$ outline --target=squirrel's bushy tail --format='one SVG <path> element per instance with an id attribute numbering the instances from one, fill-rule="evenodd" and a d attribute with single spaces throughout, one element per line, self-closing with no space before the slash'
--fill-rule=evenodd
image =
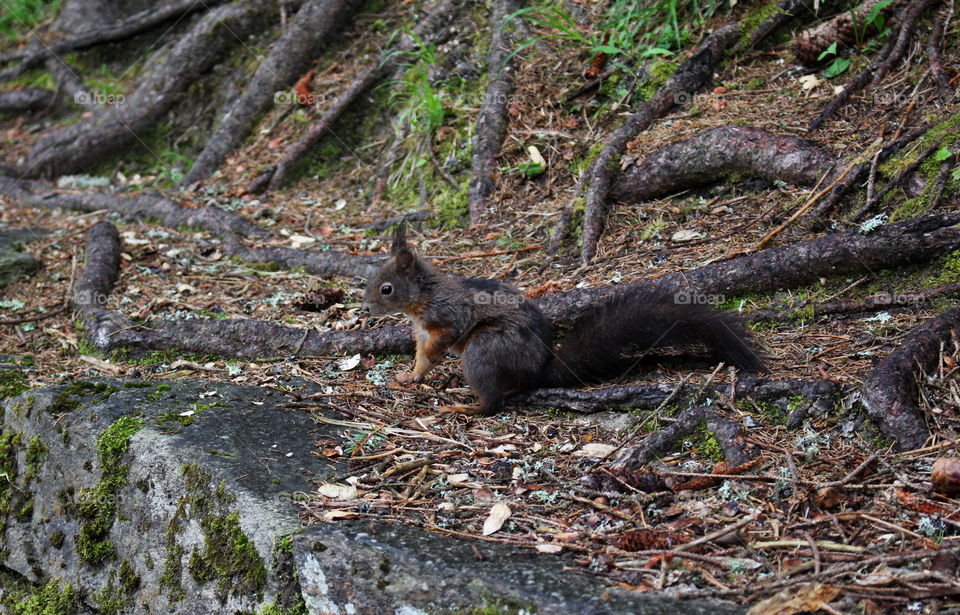
<path id="1" fill-rule="evenodd" d="M 667 348 L 690 349 L 705 348 L 710 355 L 726 363 L 751 372 L 764 371 L 764 362 L 751 343 L 749 333 L 734 316 L 699 305 L 678 301 L 674 295 L 651 296 L 628 292 L 613 299 L 577 320 L 563 338 L 552 362 L 544 386 L 562 387 L 596 383 L 625 376 L 640 359 L 654 350 Z"/>

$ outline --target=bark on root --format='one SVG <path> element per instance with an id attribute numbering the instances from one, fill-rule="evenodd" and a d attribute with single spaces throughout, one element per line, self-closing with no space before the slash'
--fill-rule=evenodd
<path id="1" fill-rule="evenodd" d="M 728 464 L 736 466 L 746 462 L 757 456 L 757 450 L 743 441 L 739 434 L 739 426 L 719 416 L 716 406 L 697 406 L 683 411 L 676 417 L 676 422 L 647 437 L 640 445 L 624 449 L 613 465 L 615 469 L 629 470 L 637 470 L 673 450 L 680 440 L 695 433 L 703 426 L 717 438 Z"/>
<path id="2" fill-rule="evenodd" d="M 556 322 L 569 322 L 620 292 L 683 294 L 682 300 L 697 300 L 703 295 L 718 295 L 728 298 L 748 294 L 763 293 L 810 284 L 821 277 L 866 273 L 930 260 L 960 247 L 960 227 L 954 227 L 960 220 L 960 213 L 918 217 L 904 222 L 881 225 L 868 234 L 852 231 L 833 234 L 700 267 L 626 285 L 571 290 L 544 296 L 536 302 L 547 316 Z"/>
<path id="3" fill-rule="evenodd" d="M 137 219 L 155 219 L 168 228 L 176 229 L 186 227 L 200 228 L 219 237 L 227 254 L 247 262 L 264 263 L 271 262 L 288 269 L 301 267 L 318 276 L 338 275 L 343 276 L 369 277 L 378 269 L 384 257 L 376 254 L 362 255 L 333 252 L 315 252 L 283 247 L 248 247 L 240 238 L 268 239 L 269 233 L 242 217 L 214 206 L 187 207 L 159 195 L 144 194 L 128 197 L 93 191 L 74 193 L 55 191 L 44 183 L 26 180 L 17 180 L 0 175 L 0 195 L 10 198 L 24 206 L 52 209 L 58 208 L 89 212 L 106 210 Z"/>
<path id="4" fill-rule="evenodd" d="M 271 45 L 269 52 L 250 79 L 243 93 L 225 113 L 221 125 L 208 140 L 204 148 L 182 182 L 185 186 L 208 177 L 222 165 L 227 156 L 237 149 L 252 131 L 256 120 L 273 105 L 276 92 L 291 86 L 335 35 L 340 26 L 358 10 L 362 3 L 358 0 L 308 0 L 300 9 L 278 40 Z"/>
<path id="5" fill-rule="evenodd" d="M 387 327 L 364 331 L 333 331 L 321 332 L 311 329 L 299 329 L 249 319 L 164 321 L 160 319 L 145 323 L 137 323 L 119 312 L 105 309 L 109 295 L 118 277 L 121 243 L 115 226 L 105 221 L 93 225 L 87 235 L 85 267 L 74 287 L 73 302 L 82 319 L 86 338 L 99 349 L 106 352 L 121 348 L 137 350 L 172 350 L 244 358 L 288 356 L 321 356 L 357 352 L 365 354 L 409 353 L 414 349 L 410 327 Z"/>
<path id="6" fill-rule="evenodd" d="M 209 70 L 223 55 L 225 51 L 258 30 L 276 7 L 275 0 L 270 2 L 253 2 L 233 3 L 214 9 L 206 14 L 170 48 L 162 49 L 153 59 L 154 67 L 126 98 L 123 104 L 103 108 L 89 118 L 82 119 L 69 127 L 46 136 L 38 141 L 20 172 L 24 177 L 54 176 L 82 171 L 132 146 L 182 98 L 192 84 Z"/>
<path id="7" fill-rule="evenodd" d="M 802 12 L 809 12 L 811 16 L 815 16 L 814 5 L 814 0 L 782 0 L 777 6 L 777 12 L 763 20 L 751 33 L 746 45 L 738 46 L 738 51 L 743 51 L 744 47 L 749 49 L 755 46 L 772 32 L 795 17 L 799 17 Z"/>
<path id="8" fill-rule="evenodd" d="M 800 320 L 807 320 L 830 315 L 854 314 L 900 307 L 915 307 L 923 305 L 935 298 L 960 294 L 960 283 L 953 283 L 924 291 L 908 293 L 886 293 L 872 296 L 859 301 L 833 301 L 798 307 L 781 309 L 766 309 L 750 312 L 746 318 L 749 322 L 780 322 Z"/>
<path id="9" fill-rule="evenodd" d="M 770 134 L 757 128 L 731 126 L 712 129 L 690 139 L 669 145 L 646 157 L 642 162 L 627 168 L 611 188 L 610 201 L 637 202 L 653 199 L 688 188 L 717 181 L 733 173 L 745 173 L 802 186 L 812 186 L 836 162 L 833 156 L 812 142 L 792 136 Z"/>
<path id="10" fill-rule="evenodd" d="M 46 109 L 53 105 L 55 98 L 54 92 L 41 88 L 24 88 L 0 93 L 0 112 L 13 113 L 19 113 L 35 111 Z"/>
<path id="11" fill-rule="evenodd" d="M 898 450 L 909 450 L 922 447 L 930 433 L 920 408 L 918 379 L 922 373 L 933 368 L 939 357 L 941 345 L 949 340 L 952 331 L 960 328 L 960 308 L 953 308 L 912 329 L 903 343 L 884 358 L 873 368 L 864 383 L 862 391 L 862 402 L 867 411 L 885 435 L 895 441 Z"/>
<path id="12" fill-rule="evenodd" d="M 235 214 L 213 206 L 206 206 L 195 208 L 188 207 L 157 194 L 139 194 L 127 197 L 97 191 L 69 192 L 56 190 L 46 183 L 28 180 L 20 180 L 0 175 L 0 195 L 14 200 L 25 206 L 49 209 L 59 208 L 87 212 L 107 210 L 135 219 L 155 219 L 168 228 L 196 227 L 215 234 L 236 234 L 249 237 L 267 237 L 268 233 L 260 227 Z"/>
<path id="13" fill-rule="evenodd" d="M 608 193 L 627 143 L 654 121 L 663 116 L 678 103 L 689 102 L 692 96 L 711 82 L 714 69 L 727 49 L 737 42 L 741 28 L 738 22 L 720 28 L 707 38 L 647 102 L 608 137 L 606 144 L 582 180 L 586 182 L 584 227 L 581 259 L 588 263 L 596 253 L 596 246 L 604 226 Z M 566 233 L 573 207 L 571 203 L 554 232 L 551 250 L 555 249 Z"/>
<path id="14" fill-rule="evenodd" d="M 590 414 L 618 408 L 643 409 L 654 410 L 672 397 L 684 397 L 702 390 L 698 386 L 688 385 L 677 391 L 674 386 L 666 384 L 610 386 L 590 390 L 568 389 L 542 389 L 510 400 L 510 404 L 553 408 L 583 414 Z M 834 397 L 839 391 L 839 385 L 830 381 L 776 380 L 749 378 L 737 380 L 733 394 L 737 398 L 746 397 L 762 401 L 769 401 L 798 395 L 815 400 L 829 400 L 831 404 Z M 712 390 L 726 394 L 731 394 L 730 387 L 717 386 Z"/>
<path id="15" fill-rule="evenodd" d="M 518 0 L 495 0 L 491 23 L 491 46 L 487 61 L 489 78 L 484 102 L 479 110 L 473 144 L 471 180 L 468 195 L 470 222 L 472 226 L 477 226 L 489 207 L 488 199 L 494 190 L 496 177 L 499 173 L 496 160 L 506 135 L 508 120 L 506 112 L 508 102 L 513 90 L 513 58 L 508 62 L 514 42 L 506 19 L 515 12 L 519 5 Z"/>
<path id="16" fill-rule="evenodd" d="M 415 39 L 406 35 L 400 44 L 382 53 L 375 64 L 367 69 L 344 90 L 311 126 L 304 136 L 287 150 L 280 161 L 270 166 L 251 182 L 247 190 L 251 193 L 258 194 L 279 188 L 287 179 L 291 170 L 297 165 L 302 158 L 333 126 L 342 115 L 366 92 L 399 67 L 416 47 Z M 432 41 L 440 30 L 449 23 L 452 18 L 463 6 L 462 0 L 442 0 L 413 31 L 417 38 L 427 41 Z"/>
<path id="17" fill-rule="evenodd" d="M 798 63 L 812 65 L 818 63 L 820 54 L 835 42 L 842 48 L 848 47 L 856 42 L 858 36 L 866 35 L 871 36 L 877 33 L 876 27 L 871 24 L 866 24 L 865 20 L 873 8 L 883 0 L 867 0 L 850 11 L 843 11 L 831 19 L 806 30 L 797 35 L 795 39 L 794 55 Z M 880 14 L 886 14 L 892 10 L 892 6 L 888 5 Z M 859 34 L 857 29 L 862 29 L 866 26 L 867 31 Z"/>
<path id="18" fill-rule="evenodd" d="M 820 225 L 822 217 L 833 210 L 844 198 L 854 188 L 862 185 L 867 179 L 873 164 L 870 160 L 860 164 L 843 179 L 836 184 L 829 194 L 825 196 L 821 202 L 806 215 L 807 219 L 812 221 L 814 225 Z M 924 134 L 932 127 L 928 124 L 924 124 L 913 129 L 902 135 L 893 142 L 880 150 L 877 160 L 877 164 L 881 163 L 910 143 Z"/>
<path id="19" fill-rule="evenodd" d="M 106 25 L 83 33 L 67 36 L 51 43 L 45 43 L 38 38 L 35 44 L 26 49 L 0 54 L 0 63 L 18 62 L 17 66 L 0 73 L 0 81 L 14 79 L 27 71 L 37 67 L 48 59 L 54 57 L 61 57 L 69 52 L 87 49 L 104 43 L 121 41 L 147 31 L 163 23 L 178 18 L 182 18 L 198 10 L 208 10 L 224 1 L 222 0 L 210 0 L 201 3 L 194 0 L 177 0 L 158 6 L 151 7 L 118 22 Z"/>

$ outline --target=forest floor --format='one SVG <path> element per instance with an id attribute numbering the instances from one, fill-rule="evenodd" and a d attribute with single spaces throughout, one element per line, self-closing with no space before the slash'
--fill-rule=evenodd
<path id="1" fill-rule="evenodd" d="M 152 379 L 203 378 L 287 389 L 291 379 L 303 378 L 326 386 L 323 397 L 297 400 L 297 412 L 318 405 L 343 412 L 341 440 L 316 442 L 318 457 L 351 457 L 350 476 L 325 477 L 303 515 L 309 521 L 370 517 L 414 525 L 438 533 L 513 544 L 561 557 L 626 589 L 725 598 L 749 605 L 774 595 L 826 612 L 948 612 L 956 592 L 957 556 L 922 567 L 917 554 L 960 536 L 960 502 L 929 491 L 930 466 L 936 458 L 957 453 L 960 390 L 955 375 L 960 343 L 944 346 L 940 367 L 924 378 L 921 402 L 935 438 L 927 448 L 899 455 L 868 422 L 852 393 L 875 362 L 898 344 L 909 329 L 952 304 L 946 299 L 897 309 L 751 325 L 774 378 L 827 379 L 844 389 L 831 412 L 810 416 L 797 430 L 785 427 L 789 408 L 727 398 L 713 401 L 762 453 L 749 469 L 677 488 L 685 479 L 709 477 L 724 456 L 709 433 L 694 435 L 649 468 L 665 485 L 651 492 L 627 484 L 620 495 L 590 490 L 582 477 L 604 471 L 616 451 L 667 425 L 692 400 L 668 404 L 656 412 L 615 410 L 587 416 L 536 408 L 481 418 L 437 414 L 436 406 L 471 401 L 456 360 L 448 359 L 425 384 L 402 388 L 390 378 L 413 362 L 407 356 L 232 359 L 164 353 L 104 356 L 82 338 L 69 311 L 42 321 L 0 328 L 0 348 L 9 362 L 28 368 L 33 386 L 100 376 Z M 660 200 L 614 208 L 593 264 L 581 267 L 572 242 L 554 259 L 545 252 L 558 213 L 576 196 L 578 178 L 595 147 L 644 93 L 621 68 L 600 90 L 567 102 L 563 95 L 580 85 L 591 55 L 569 41 L 530 46 L 519 63 L 493 213 L 482 227 L 466 228 L 460 219 L 469 167 L 470 122 L 484 95 L 474 76 L 441 93 L 447 112 L 435 132 L 403 139 L 395 164 L 385 172 L 380 155 L 392 145 L 398 129 L 382 110 L 411 102 L 379 89 L 370 106 L 339 123 L 295 182 L 263 198 L 244 193 L 249 182 L 303 132 L 314 112 L 278 107 L 214 179 L 176 198 L 193 205 L 215 203 L 266 227 L 278 245 L 361 253 L 386 251 L 390 239 L 361 225 L 426 206 L 439 216 L 411 230 L 408 239 L 424 256 L 453 273 L 502 279 L 528 291 L 542 292 L 631 281 L 681 271 L 754 250 L 760 240 L 814 191 L 743 177 Z M 359 315 L 360 284 L 247 264 L 227 258 L 211 234 L 110 217 L 120 228 L 124 252 L 119 283 L 107 306 L 135 318 L 255 318 L 307 329 L 364 329 L 398 318 L 370 319 Z M 845 76 L 827 80 L 822 68 L 800 68 L 791 55 L 789 33 L 720 67 L 714 90 L 679 108 L 634 139 L 627 153 L 635 158 L 707 129 L 737 124 L 803 137 Z M 921 41 L 881 90 L 857 99 L 811 138 L 837 156 L 851 156 L 904 125 L 958 112 L 928 92 Z M 0 317 L 16 317 L 29 308 L 60 305 L 83 260 L 84 230 L 105 215 L 9 208 L 0 209 L 0 229 L 28 227 L 51 231 L 25 247 L 45 264 L 40 274 L 4 289 Z M 960 280 L 960 256 L 945 254 L 940 262 L 859 277 L 827 279 L 805 289 L 760 296 L 714 298 L 720 308 L 741 312 L 920 290 Z M 318 63 L 317 95 L 333 95 L 359 73 L 390 32 L 372 17 L 359 19 L 335 51 Z M 115 189 L 167 188 L 174 165 L 123 160 L 103 173 Z M 702 363 L 663 365 L 629 382 L 705 385 L 730 383 L 731 374 Z M 0 120 L 0 135 L 8 161 L 22 156 L 53 122 L 71 122 L 71 116 Z M 459 185 L 442 187 L 432 162 L 415 154 L 424 141 Z M 957 38 L 950 23 L 943 63 L 948 75 L 960 74 Z M 546 160 L 546 173 L 531 178 L 522 170 L 534 145 Z M 798 222 L 776 238 L 774 247 L 817 235 Z M 897 208 L 910 197 L 897 190 L 883 208 L 896 219 L 912 217 Z M 737 7 L 708 21 L 692 39 L 750 9 Z M 882 169 L 905 165 L 926 143 L 918 140 Z M 333 303 L 317 312 L 298 308 L 320 292 Z M 455 40 L 436 50 L 442 59 L 461 53 Z M 600 19 L 599 6 L 584 6 L 587 24 Z M 463 40 L 476 36 L 475 23 L 465 20 Z M 864 49 L 846 77 L 870 60 Z M 705 545 L 682 547 L 705 534 L 714 537 Z M 813 74 L 819 82 L 806 90 L 800 77 Z M 478 61 L 468 54 L 457 66 Z"/>

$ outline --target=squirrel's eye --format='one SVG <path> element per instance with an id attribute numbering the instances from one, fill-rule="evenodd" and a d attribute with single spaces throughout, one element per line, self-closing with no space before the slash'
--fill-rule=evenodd
<path id="1" fill-rule="evenodd" d="M 380 289 L 381 294 L 385 296 L 388 295 L 392 294 L 393 290 L 393 289 L 392 285 L 388 284 L 383 284 Z"/>

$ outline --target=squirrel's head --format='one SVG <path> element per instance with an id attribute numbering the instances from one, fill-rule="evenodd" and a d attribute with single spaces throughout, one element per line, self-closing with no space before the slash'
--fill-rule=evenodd
<path id="1" fill-rule="evenodd" d="M 409 311 L 420 302 L 423 289 L 423 278 L 429 267 L 407 245 L 405 239 L 405 223 L 401 222 L 394 235 L 390 258 L 368 282 L 366 288 L 361 310 L 377 316 Z"/>

